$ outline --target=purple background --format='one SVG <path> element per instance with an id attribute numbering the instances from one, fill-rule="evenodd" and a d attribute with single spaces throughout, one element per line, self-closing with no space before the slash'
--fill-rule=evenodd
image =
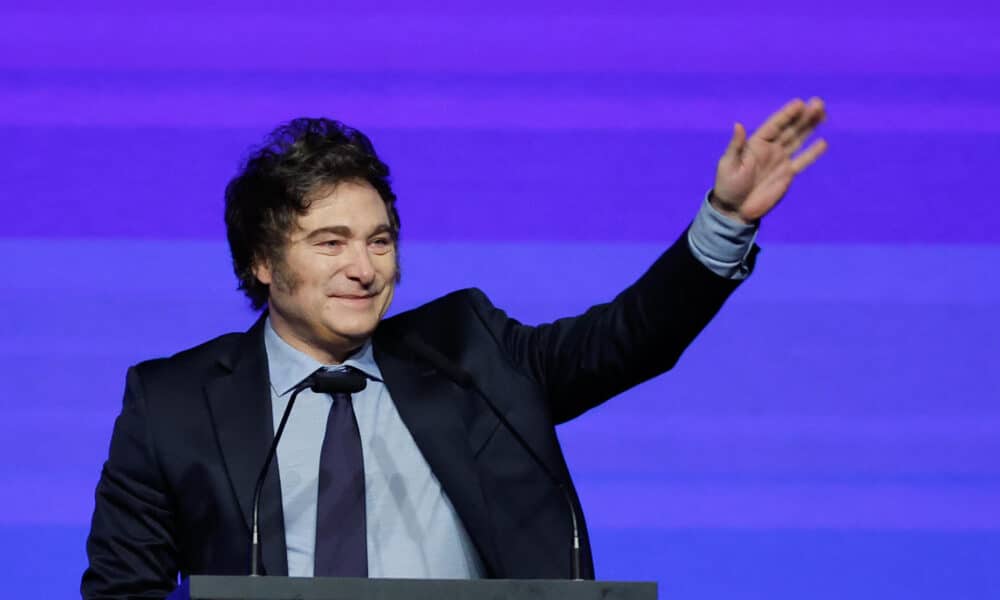
<path id="1" fill-rule="evenodd" d="M 0 560 L 9 597 L 70 598 L 76 594 L 96 481 L 120 403 L 126 366 L 250 325 L 254 316 L 234 288 L 221 221 L 221 191 L 247 149 L 276 124 L 298 115 L 329 115 L 366 130 L 393 169 L 403 221 L 405 279 L 394 308 L 399 311 L 461 286 L 477 285 L 522 321 L 537 322 L 581 310 L 626 286 L 683 229 L 698 207 L 735 119 L 752 126 L 793 95 L 822 95 L 828 102 L 830 151 L 763 226 L 758 270 L 674 370 L 560 429 L 587 510 L 600 578 L 658 580 L 663 598 L 983 598 L 1000 595 L 1000 384 L 996 375 L 1000 349 L 1000 219 L 995 180 L 1000 168 L 1000 8 L 993 0 L 790 2 L 515 1 L 487 9 L 463 2 L 378 2 L 374 9 L 309 0 L 278 3 L 188 0 L 148 9 L 131 2 L 33 2 L 29 8 L 0 4 L 0 193 L 6 217 L 0 223 L 4 292 L 0 298 L 0 366 L 5 417 L 0 425 Z"/>

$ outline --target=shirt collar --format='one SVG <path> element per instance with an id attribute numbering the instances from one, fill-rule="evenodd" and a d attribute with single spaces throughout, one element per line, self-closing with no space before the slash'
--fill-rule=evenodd
<path id="1" fill-rule="evenodd" d="M 375 361 L 371 340 L 367 340 L 359 349 L 340 365 L 327 365 L 292 347 L 275 332 L 268 316 L 265 323 L 264 341 L 272 390 L 279 396 L 283 396 L 304 379 L 320 368 L 336 369 L 348 366 L 358 369 L 371 379 L 382 381 L 382 375 Z"/>

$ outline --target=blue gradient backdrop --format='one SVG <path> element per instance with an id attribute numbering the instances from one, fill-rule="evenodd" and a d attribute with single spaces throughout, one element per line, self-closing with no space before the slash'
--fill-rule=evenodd
<path id="1" fill-rule="evenodd" d="M 523 1 L 484 6 L 456 1 L 359 3 L 192 1 L 165 3 L 41 1 L 0 5 L 0 256 L 0 374 L 4 415 L 0 427 L 0 567 L 7 597 L 76 597 L 94 488 L 120 402 L 126 366 L 250 324 L 255 318 L 235 289 L 221 227 L 222 189 L 248 148 L 279 122 L 301 115 L 333 116 L 368 131 L 393 169 L 403 219 L 405 280 L 394 308 L 400 311 L 458 287 L 479 285 L 516 318 L 535 323 L 578 311 L 621 290 L 681 231 L 698 208 L 735 119 L 754 125 L 790 96 L 822 95 L 828 101 L 830 152 L 763 225 L 758 270 L 670 374 L 646 384 L 560 429 L 592 528 L 599 577 L 658 580 L 663 598 L 1000 598 L 1000 537 L 1000 288 L 996 273 L 1000 258 L 1000 7 L 994 0 L 790 2 Z"/>

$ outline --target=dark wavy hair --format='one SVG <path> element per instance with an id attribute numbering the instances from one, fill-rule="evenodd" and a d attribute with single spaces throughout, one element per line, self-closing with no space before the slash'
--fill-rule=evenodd
<path id="1" fill-rule="evenodd" d="M 225 222 L 234 270 L 241 290 L 248 296 L 254 309 L 261 309 L 267 302 L 269 290 L 254 274 L 254 267 L 262 261 L 279 262 L 283 259 L 283 251 L 298 217 L 306 213 L 316 193 L 345 181 L 365 181 L 375 189 L 385 203 L 393 240 L 398 243 L 400 222 L 395 203 L 397 198 L 391 189 L 388 166 L 379 159 L 369 138 L 359 131 L 334 120 L 319 118 L 299 118 L 279 127 L 269 134 L 264 144 L 252 151 L 237 174 L 228 184 L 225 191 Z"/>

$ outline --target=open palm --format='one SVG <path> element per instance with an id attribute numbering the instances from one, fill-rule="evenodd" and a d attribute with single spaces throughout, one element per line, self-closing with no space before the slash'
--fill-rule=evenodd
<path id="1" fill-rule="evenodd" d="M 767 119 L 764 124 L 747 139 L 746 131 L 742 124 L 736 122 L 730 144 L 719 162 L 711 200 L 714 206 L 724 214 L 747 223 L 755 222 L 768 213 L 785 195 L 795 176 L 814 163 L 827 147 L 825 140 L 817 140 L 800 153 L 796 154 L 808 138 L 825 117 L 825 108 L 821 99 L 813 98 L 807 103 L 797 99 L 791 101 Z"/>

